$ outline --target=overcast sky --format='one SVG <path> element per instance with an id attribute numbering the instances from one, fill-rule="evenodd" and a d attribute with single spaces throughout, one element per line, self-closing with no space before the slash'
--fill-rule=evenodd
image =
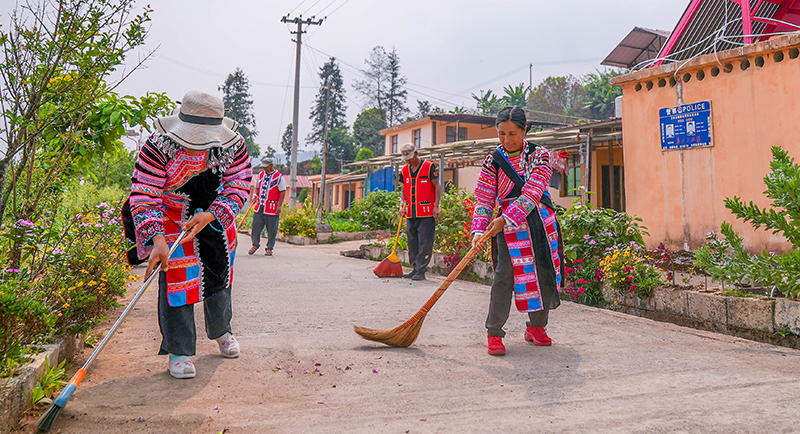
<path id="1" fill-rule="evenodd" d="M 319 86 L 318 70 L 330 55 L 338 59 L 343 73 L 348 101 L 348 122 L 351 126 L 364 101 L 352 86 L 372 47 L 379 45 L 397 50 L 401 63 L 401 71 L 408 79 L 408 107 L 414 112 L 418 98 L 448 110 L 457 105 L 475 108 L 471 94 L 490 89 L 502 95 L 503 85 L 529 84 L 529 63 L 533 63 L 533 85 L 549 76 L 585 74 L 601 67 L 599 63 L 635 26 L 672 30 L 690 0 L 539 0 L 489 1 L 467 0 L 300 0 L 270 1 L 152 0 L 140 2 L 142 7 L 148 4 L 153 9 L 147 46 L 130 53 L 130 63 L 156 48 L 155 56 L 117 88 L 120 93 L 138 96 L 148 91 L 164 92 L 178 101 L 186 91 L 194 89 L 215 92 L 230 72 L 240 66 L 250 80 L 258 133 L 257 141 L 265 151 L 268 145 L 279 150 L 279 139 L 292 117 L 292 92 L 295 45 L 289 32 L 295 29 L 280 22 L 282 15 L 327 16 L 321 26 L 311 26 L 304 36 L 301 70 L 300 137 L 302 147 L 310 127 L 309 111 Z M 4 12 L 2 22 L 6 26 L 9 16 Z M 10 4 L 0 8 L 7 13 Z"/>

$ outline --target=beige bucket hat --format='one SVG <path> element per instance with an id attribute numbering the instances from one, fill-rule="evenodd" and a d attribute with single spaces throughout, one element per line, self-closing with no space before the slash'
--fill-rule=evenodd
<path id="1" fill-rule="evenodd" d="M 195 150 L 206 150 L 216 146 L 226 149 L 237 143 L 242 138 L 236 131 L 240 123 L 224 116 L 224 104 L 221 98 L 202 91 L 189 91 L 184 96 L 181 102 L 180 108 L 175 110 L 168 116 L 156 119 L 155 124 L 159 132 L 184 147 Z"/>

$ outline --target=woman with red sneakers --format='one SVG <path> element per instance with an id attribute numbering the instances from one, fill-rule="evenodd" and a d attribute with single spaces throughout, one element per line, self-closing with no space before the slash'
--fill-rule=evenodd
<path id="1" fill-rule="evenodd" d="M 548 185 L 552 172 L 549 162 L 549 154 L 546 149 L 524 140 L 529 127 L 523 108 L 512 106 L 500 111 L 495 122 L 501 144 L 486 157 L 475 191 L 475 209 L 472 223 L 473 247 L 484 248 L 478 239 L 487 229 L 499 235 L 492 237 L 492 257 L 495 271 L 486 326 L 488 334 L 488 352 L 492 355 L 504 355 L 506 350 L 501 339 L 505 336 L 503 327 L 508 318 L 513 297 L 517 310 L 529 314 L 524 339 L 540 346 L 548 346 L 553 343 L 544 330 L 548 321 L 549 311 L 559 307 L 558 286 L 562 285 L 563 267 L 563 247 L 561 233 L 548 191 Z M 496 203 L 500 204 L 499 216 L 492 219 Z"/>

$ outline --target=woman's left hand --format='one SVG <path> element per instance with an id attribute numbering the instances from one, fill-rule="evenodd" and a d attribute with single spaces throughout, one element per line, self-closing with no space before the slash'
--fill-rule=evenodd
<path id="1" fill-rule="evenodd" d="M 183 224 L 182 229 L 188 232 L 183 241 L 183 243 L 191 240 L 207 225 L 217 218 L 211 213 L 206 211 L 197 213 L 189 220 Z"/>

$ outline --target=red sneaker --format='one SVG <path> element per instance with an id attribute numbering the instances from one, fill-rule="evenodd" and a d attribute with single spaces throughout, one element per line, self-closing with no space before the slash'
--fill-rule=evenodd
<path id="1" fill-rule="evenodd" d="M 506 351 L 505 347 L 502 342 L 502 337 L 497 337 L 488 335 L 488 354 L 493 355 L 505 355 Z"/>
<path id="2" fill-rule="evenodd" d="M 551 346 L 552 342 L 551 338 L 547 335 L 544 327 L 527 327 L 524 336 L 525 340 L 529 341 L 533 341 L 534 344 L 538 346 Z"/>

